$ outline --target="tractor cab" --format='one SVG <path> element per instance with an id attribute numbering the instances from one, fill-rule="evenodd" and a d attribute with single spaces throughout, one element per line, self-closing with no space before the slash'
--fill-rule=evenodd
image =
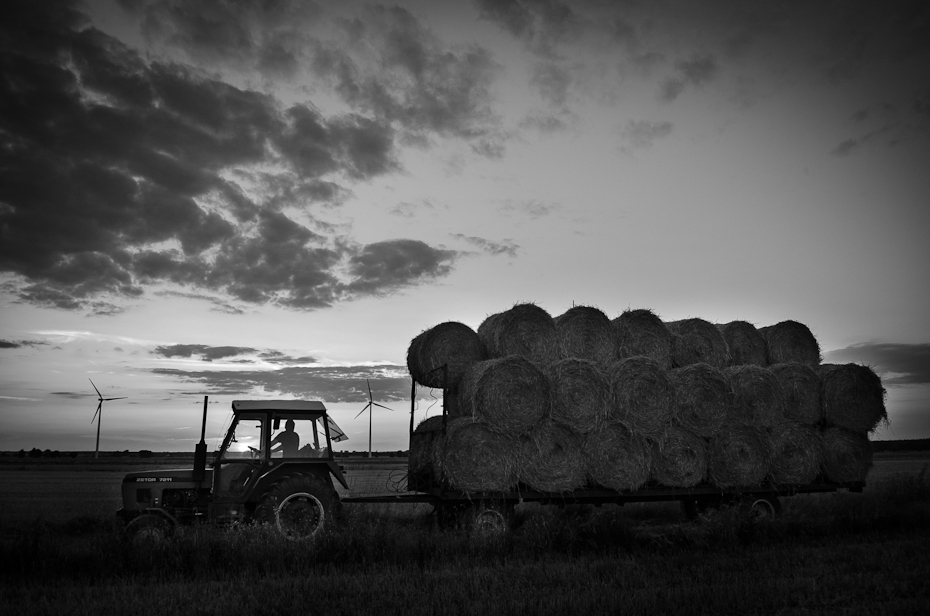
<path id="1" fill-rule="evenodd" d="M 324 404 L 318 401 L 272 401 L 251 400 L 232 402 L 233 419 L 219 452 L 213 463 L 213 501 L 241 501 L 242 497 L 274 479 L 282 468 L 313 463 L 322 464 L 346 488 L 346 483 L 339 466 L 334 460 L 331 442 L 345 440 L 345 435 L 327 414 Z"/>

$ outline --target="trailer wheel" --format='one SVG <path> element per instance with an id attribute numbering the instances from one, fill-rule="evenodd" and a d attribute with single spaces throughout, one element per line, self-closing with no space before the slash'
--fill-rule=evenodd
<path id="1" fill-rule="evenodd" d="M 507 532 L 511 526 L 514 510 L 513 505 L 503 502 L 484 501 L 472 507 L 470 526 L 472 533 L 479 536 L 493 536 Z"/>
<path id="2" fill-rule="evenodd" d="M 129 522 L 124 530 L 124 536 L 133 546 L 142 547 L 160 544 L 164 542 L 173 534 L 174 524 L 164 516 L 152 513 L 147 513 L 134 518 Z"/>
<path id="3" fill-rule="evenodd" d="M 749 514 L 750 518 L 755 521 L 770 521 L 775 519 L 780 512 L 781 507 L 777 497 L 773 496 L 757 496 L 747 498 L 744 502 Z"/>
<path id="4" fill-rule="evenodd" d="M 255 514 L 256 521 L 272 524 L 286 537 L 296 540 L 312 537 L 322 530 L 337 508 L 338 497 L 333 488 L 317 477 L 299 474 L 282 479 L 274 484 L 260 499 Z"/>

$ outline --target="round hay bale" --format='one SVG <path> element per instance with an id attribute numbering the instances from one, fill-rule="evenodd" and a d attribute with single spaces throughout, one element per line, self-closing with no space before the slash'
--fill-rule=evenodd
<path id="1" fill-rule="evenodd" d="M 714 485 L 720 488 L 733 488 L 757 486 L 766 478 L 770 471 L 774 450 L 770 437 L 764 429 L 747 425 L 727 425 L 710 441 L 708 451 L 708 479 Z"/>
<path id="2" fill-rule="evenodd" d="M 440 438 L 437 450 L 441 461 L 441 471 L 443 476 L 453 488 L 470 492 L 496 492 L 510 490 L 516 485 L 519 444 L 518 440 L 494 430 L 479 420 L 468 418 L 457 418 L 447 421 L 445 436 Z"/>
<path id="3" fill-rule="evenodd" d="M 421 385 L 434 388 L 451 387 L 457 386 L 465 372 L 472 364 L 484 358 L 483 348 L 477 335 L 470 327 L 458 322 L 445 322 L 423 332 L 412 340 L 407 355 L 407 364 L 409 372 L 415 381 Z M 443 372 L 440 367 L 447 365 L 448 382 L 443 383 Z"/>
<path id="4" fill-rule="evenodd" d="M 606 375 L 610 388 L 610 405 L 608 411 L 608 419 L 625 421 L 634 430 L 650 439 L 657 439 L 669 426 L 673 415 L 674 397 L 674 388 L 667 372 L 657 360 L 643 356 L 636 356 L 615 361 L 608 367 Z"/>
<path id="5" fill-rule="evenodd" d="M 484 320 L 477 330 L 477 334 L 483 346 L 486 358 L 496 358 L 517 355 L 543 366 L 558 360 L 560 356 L 559 338 L 554 321 L 547 311 L 531 303 L 517 304 L 509 310 L 491 315 Z"/>
<path id="6" fill-rule="evenodd" d="M 730 366 L 750 364 L 761 366 L 768 366 L 767 351 L 765 340 L 754 325 L 748 322 L 737 320 L 718 326 L 726 342 L 730 357 L 729 362 Z"/>
<path id="7" fill-rule="evenodd" d="M 808 327 L 796 321 L 786 320 L 771 326 L 760 328 L 759 332 L 765 340 L 768 360 L 770 364 L 795 362 L 817 367 L 821 360 L 821 352 L 819 344 Z"/>
<path id="8" fill-rule="evenodd" d="M 587 473 L 593 482 L 601 486 L 616 490 L 636 490 L 648 481 L 651 464 L 651 451 L 645 438 L 636 434 L 620 422 L 613 422 L 603 424 L 584 438 L 583 449 Z"/>
<path id="9" fill-rule="evenodd" d="M 830 427 L 823 431 L 824 448 L 823 469 L 824 476 L 828 480 L 843 483 L 865 481 L 872 464 L 872 448 L 868 438 L 864 433 L 856 432 L 839 427 Z"/>
<path id="10" fill-rule="evenodd" d="M 476 362 L 461 380 L 461 414 L 485 421 L 491 428 L 517 436 L 528 431 L 548 415 L 550 406 L 550 389 L 548 377 L 532 362 L 518 355 Z"/>
<path id="11" fill-rule="evenodd" d="M 617 357 L 622 358 L 637 356 L 645 356 L 653 358 L 664 368 L 671 368 L 672 336 L 664 322 L 654 313 L 648 309 L 636 309 L 625 311 L 612 321 L 616 339 Z"/>
<path id="12" fill-rule="evenodd" d="M 705 440 L 689 431 L 679 427 L 672 426 L 668 428 L 662 437 L 653 446 L 651 478 L 658 483 L 665 486 L 686 488 L 696 486 L 704 480 L 707 472 L 707 454 Z"/>
<path id="13" fill-rule="evenodd" d="M 723 368 L 728 364 L 729 356 L 726 340 L 720 330 L 713 324 L 697 317 L 667 323 L 667 327 L 672 334 L 672 366 L 681 367 L 698 363 L 704 363 L 717 368 Z"/>
<path id="14" fill-rule="evenodd" d="M 728 419 L 732 423 L 744 423 L 769 428 L 785 420 L 785 400 L 780 381 L 772 371 L 757 365 L 748 364 L 726 368 L 724 372 L 728 377 L 733 394 L 733 402 Z"/>
<path id="15" fill-rule="evenodd" d="M 616 358 L 616 345 L 614 331 L 609 318 L 599 309 L 587 306 L 574 306 L 554 319 L 558 335 L 562 358 L 578 358 L 590 360 L 605 366 Z"/>
<path id="16" fill-rule="evenodd" d="M 769 369 L 776 376 L 781 384 L 785 399 L 785 415 L 786 419 L 809 425 L 815 425 L 821 421 L 823 413 L 822 404 L 821 379 L 815 370 L 806 364 L 794 363 L 783 363 L 770 365 Z"/>
<path id="17" fill-rule="evenodd" d="M 571 491 L 583 487 L 586 480 L 585 467 L 581 444 L 581 438 L 569 429 L 546 420 L 520 439 L 521 450 L 518 474 L 518 480 L 530 488 L 538 491 L 558 493 Z"/>
<path id="18" fill-rule="evenodd" d="M 673 407 L 673 422 L 698 435 L 707 438 L 717 433 L 726 420 L 732 401 L 732 391 L 727 377 L 722 371 L 706 364 L 695 364 L 670 370 L 668 374 L 674 388 L 675 403 Z"/>
<path id="19" fill-rule="evenodd" d="M 824 364 L 817 369 L 822 381 L 822 400 L 824 411 L 824 419 L 827 425 L 842 427 L 856 432 L 865 433 L 871 432 L 881 423 L 887 423 L 888 419 L 884 401 L 886 392 L 877 374 L 869 367 L 851 363 L 849 364 Z"/>
<path id="20" fill-rule="evenodd" d="M 434 468 L 434 450 L 435 442 L 441 435 L 443 418 L 440 414 L 429 418 L 419 423 L 410 438 L 410 447 L 408 457 L 408 469 L 410 473 L 431 472 Z"/>
<path id="21" fill-rule="evenodd" d="M 792 421 L 786 421 L 774 427 L 772 431 L 774 454 L 770 472 L 772 482 L 785 485 L 797 485 L 810 483 L 816 479 L 820 473 L 824 455 L 824 441 L 820 432 L 816 427 Z"/>
<path id="22" fill-rule="evenodd" d="M 610 386 L 606 377 L 596 363 L 585 359 L 567 358 L 551 364 L 546 371 L 549 380 L 551 396 L 550 416 L 552 420 L 565 426 L 580 434 L 586 434 L 594 429 L 605 420 L 608 414 L 610 399 Z"/>

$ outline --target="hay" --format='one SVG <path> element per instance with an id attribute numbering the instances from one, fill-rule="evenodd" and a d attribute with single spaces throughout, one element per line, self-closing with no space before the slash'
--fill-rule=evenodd
<path id="1" fill-rule="evenodd" d="M 785 415 L 786 419 L 813 426 L 821 421 L 823 413 L 822 404 L 821 379 L 813 368 L 804 364 L 796 363 L 783 363 L 769 366 L 781 384 L 785 399 Z"/>
<path id="2" fill-rule="evenodd" d="M 669 428 L 653 447 L 651 478 L 658 483 L 665 486 L 686 488 L 696 486 L 704 480 L 707 470 L 707 454 L 705 442 L 702 438 L 682 428 L 673 426 Z"/>
<path id="3" fill-rule="evenodd" d="M 462 415 L 483 420 L 492 428 L 515 436 L 527 432 L 548 414 L 550 405 L 550 391 L 548 377 L 529 360 L 518 355 L 476 362 L 463 378 L 460 386 Z"/>
<path id="4" fill-rule="evenodd" d="M 748 322 L 737 320 L 718 326 L 727 345 L 730 357 L 729 364 L 730 366 L 751 364 L 765 367 L 768 363 L 765 340 L 754 325 Z"/>
<path id="5" fill-rule="evenodd" d="M 552 317 L 543 309 L 533 304 L 517 304 L 507 311 L 491 315 L 484 320 L 476 332 L 483 347 L 486 358 L 496 358 L 517 355 L 543 366 L 558 360 L 560 356 L 558 333 Z"/>
<path id="6" fill-rule="evenodd" d="M 751 364 L 727 368 L 723 371 L 728 377 L 733 394 L 733 400 L 728 417 L 729 423 L 743 423 L 769 428 L 785 420 L 785 399 L 780 382 L 774 373 L 766 368 Z"/>
<path id="7" fill-rule="evenodd" d="M 456 386 L 470 365 L 484 358 L 483 350 L 477 334 L 470 327 L 458 322 L 445 322 L 423 332 L 413 339 L 408 349 L 407 360 L 408 370 L 415 381 L 423 386 L 437 388 Z M 437 369 L 447 364 L 448 382 L 443 383 L 443 370 Z"/>
<path id="8" fill-rule="evenodd" d="M 816 427 L 786 420 L 772 429 L 772 438 L 774 449 L 774 456 L 770 472 L 770 476 L 773 483 L 785 485 L 797 485 L 810 483 L 816 479 L 820 473 L 824 455 L 824 441 L 820 432 Z"/>
<path id="9" fill-rule="evenodd" d="M 714 485 L 720 488 L 736 488 L 757 486 L 767 477 L 772 463 L 774 448 L 770 438 L 764 429 L 747 425 L 727 425 L 710 441 L 708 451 L 708 480 Z"/>
<path id="10" fill-rule="evenodd" d="M 824 448 L 823 473 L 827 480 L 843 483 L 864 481 L 872 465 L 872 448 L 867 436 L 863 433 L 855 432 L 838 427 L 833 427 L 823 430 Z"/>
<path id="11" fill-rule="evenodd" d="M 614 330 L 609 318 L 599 309 L 586 306 L 575 306 L 554 318 L 559 340 L 561 357 L 586 359 L 606 366 L 616 358 L 616 346 Z"/>
<path id="12" fill-rule="evenodd" d="M 795 362 L 817 367 L 821 360 L 821 354 L 820 347 L 816 339 L 808 327 L 795 321 L 787 320 L 771 326 L 760 328 L 759 332 L 765 340 L 768 360 L 770 364 Z"/>
<path id="13" fill-rule="evenodd" d="M 636 490 L 648 481 L 651 464 L 651 451 L 645 438 L 632 432 L 620 422 L 613 422 L 604 424 L 586 436 L 583 443 L 583 449 L 587 473 L 593 482 L 606 488 L 618 490 Z"/>
<path id="14" fill-rule="evenodd" d="M 408 457 L 408 469 L 410 473 L 432 473 L 434 466 L 434 460 L 435 454 L 434 450 L 435 442 L 441 435 L 443 418 L 440 414 L 429 418 L 419 423 L 410 438 L 410 447 Z"/>
<path id="15" fill-rule="evenodd" d="M 549 366 L 546 372 L 549 379 L 551 398 L 550 416 L 556 422 L 566 426 L 579 434 L 585 434 L 593 430 L 607 417 L 610 403 L 610 385 L 605 376 L 596 363 L 585 359 L 569 358 L 558 361 Z"/>
<path id="16" fill-rule="evenodd" d="M 662 367 L 667 369 L 672 367 L 671 363 L 672 335 L 663 321 L 649 309 L 635 309 L 625 311 L 612 321 L 615 334 L 617 357 L 622 358 L 637 356 L 646 356 L 655 359 Z"/>
<path id="17" fill-rule="evenodd" d="M 726 342 L 723 335 L 717 327 L 708 321 L 698 318 L 692 318 L 667 323 L 667 327 L 672 334 L 672 366 L 679 367 L 700 363 L 704 363 L 717 368 L 723 368 L 728 364 L 729 356 Z"/>
<path id="18" fill-rule="evenodd" d="M 490 429 L 484 422 L 469 418 L 457 418 L 448 421 L 445 435 L 440 438 L 437 449 L 442 475 L 453 488 L 469 492 L 498 492 L 512 489 L 516 485 L 519 443 L 516 439 Z"/>
<path id="19" fill-rule="evenodd" d="M 674 388 L 675 403 L 673 407 L 673 422 L 702 437 L 711 437 L 722 427 L 728 414 L 728 410 L 732 402 L 732 392 L 726 375 L 720 370 L 705 364 L 696 364 L 670 370 L 668 374 Z"/>
<path id="20" fill-rule="evenodd" d="M 822 399 L 824 410 L 824 419 L 827 425 L 837 426 L 861 433 L 872 432 L 879 424 L 888 422 L 884 401 L 886 393 L 879 377 L 868 367 L 851 363 L 849 364 L 824 364 L 817 369 L 822 381 Z"/>
<path id="21" fill-rule="evenodd" d="M 610 405 L 608 411 L 608 419 L 624 421 L 636 431 L 651 439 L 657 439 L 670 424 L 673 415 L 674 395 L 674 387 L 666 371 L 658 361 L 649 357 L 639 356 L 614 361 L 608 368 L 606 374 L 610 389 Z"/>
<path id="22" fill-rule="evenodd" d="M 565 427 L 546 421 L 520 439 L 521 448 L 518 475 L 519 481 L 532 489 L 544 492 L 558 493 L 571 491 L 583 487 L 586 480 L 584 460 L 580 437 Z"/>

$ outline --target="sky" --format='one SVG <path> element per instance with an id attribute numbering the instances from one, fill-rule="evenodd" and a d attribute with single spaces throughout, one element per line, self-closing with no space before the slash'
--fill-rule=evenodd
<path id="1" fill-rule="evenodd" d="M 367 383 L 375 402 L 373 446 L 381 450 L 407 449 L 409 422 L 441 411 L 441 392 L 421 388 L 413 401 L 404 359 L 411 339 L 434 324 L 457 320 L 476 329 L 487 315 L 530 301 L 556 316 L 574 305 L 596 306 L 612 319 L 628 308 L 650 308 L 667 321 L 697 316 L 718 324 L 741 319 L 761 327 L 790 319 L 807 324 L 822 346 L 824 361 L 868 364 L 883 378 L 890 421 L 873 439 L 930 438 L 930 4 L 912 2 L 505 0 L 367 2 L 98 0 L 85 2 L 7 2 L 0 34 L 0 449 L 94 450 L 97 395 L 127 398 L 103 403 L 101 450 L 192 451 L 200 435 L 202 396 L 209 395 L 207 440 L 214 445 L 229 419 L 232 399 L 322 399 L 349 437 L 342 449 L 367 449 Z"/>

